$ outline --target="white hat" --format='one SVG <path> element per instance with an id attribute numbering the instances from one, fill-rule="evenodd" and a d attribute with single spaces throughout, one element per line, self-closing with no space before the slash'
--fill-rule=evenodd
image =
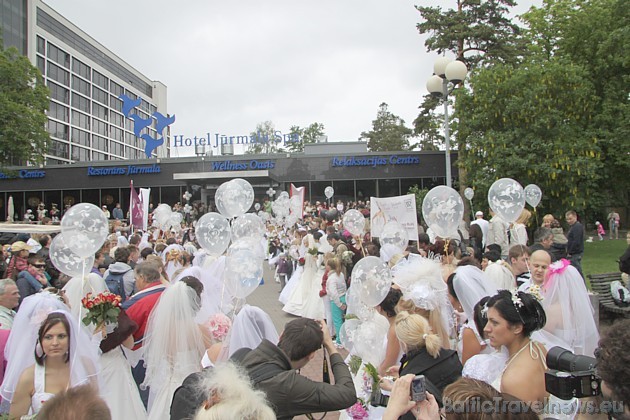
<path id="1" fill-rule="evenodd" d="M 485 214 L 481 211 L 477 211 L 475 214 L 476 217 L 483 217 L 484 215 Z"/>

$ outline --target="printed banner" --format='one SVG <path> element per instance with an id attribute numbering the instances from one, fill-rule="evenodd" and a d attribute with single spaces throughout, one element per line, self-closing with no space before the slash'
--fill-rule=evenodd
<path id="1" fill-rule="evenodd" d="M 143 217 L 142 221 L 143 229 L 145 232 L 148 228 L 149 206 L 151 188 L 139 188 L 140 193 L 139 196 L 142 203 L 142 207 Z"/>
<path id="2" fill-rule="evenodd" d="M 296 196 L 300 197 L 301 208 L 299 209 L 294 209 L 292 205 L 290 208 L 291 213 L 299 213 L 295 215 L 297 216 L 301 219 L 303 216 L 303 209 L 305 198 L 305 188 L 304 186 L 300 187 L 295 187 L 291 182 L 290 189 L 290 197 Z"/>
<path id="3" fill-rule="evenodd" d="M 143 212 L 142 200 L 138 195 L 133 185 L 133 181 L 131 181 L 130 188 L 130 206 L 129 213 L 130 225 L 138 229 L 144 229 L 143 222 L 144 217 Z"/>
<path id="4" fill-rule="evenodd" d="M 417 241 L 418 234 L 417 227 L 417 216 L 415 195 L 409 193 L 408 195 L 384 198 L 371 197 L 370 202 L 370 211 L 371 233 L 372 237 L 380 237 L 382 231 L 385 224 L 391 221 L 396 221 L 406 230 L 410 241 Z"/>

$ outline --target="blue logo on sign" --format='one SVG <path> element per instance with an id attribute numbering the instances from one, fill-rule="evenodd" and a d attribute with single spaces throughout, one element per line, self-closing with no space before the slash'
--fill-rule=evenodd
<path id="1" fill-rule="evenodd" d="M 164 143 L 163 130 L 170 125 L 175 122 L 175 115 L 167 117 L 156 111 L 152 116 L 156 118 L 156 123 L 155 127 L 158 134 L 158 138 L 154 138 L 148 134 L 140 134 L 143 129 L 151 126 L 153 119 L 149 118 L 145 119 L 134 113 L 130 115 L 131 111 L 141 104 L 141 98 L 136 99 L 134 100 L 123 94 L 118 97 L 123 101 L 122 110 L 124 115 L 134 121 L 134 126 L 133 130 L 136 137 L 142 138 L 145 142 L 145 146 L 144 150 L 147 158 L 150 158 L 152 152 Z"/>

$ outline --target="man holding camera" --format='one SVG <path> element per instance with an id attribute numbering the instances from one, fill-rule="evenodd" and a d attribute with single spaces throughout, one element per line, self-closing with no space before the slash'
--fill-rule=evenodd
<path id="1" fill-rule="evenodd" d="M 287 323 L 277 346 L 265 339 L 256 349 L 251 350 L 243 359 L 241 364 L 248 372 L 250 376 L 259 376 L 256 371 L 262 367 L 272 365 L 276 370 L 271 377 L 257 381 L 255 386 L 265 392 L 279 420 L 290 419 L 298 415 L 317 412 L 335 411 L 347 408 L 355 404 L 357 399 L 354 384 L 348 368 L 330 336 L 328 328 L 324 323 L 305 318 L 298 318 Z M 313 381 L 299 374 L 297 370 L 307 365 L 314 357 L 322 345 L 330 356 L 330 361 L 335 383 L 331 384 Z"/>

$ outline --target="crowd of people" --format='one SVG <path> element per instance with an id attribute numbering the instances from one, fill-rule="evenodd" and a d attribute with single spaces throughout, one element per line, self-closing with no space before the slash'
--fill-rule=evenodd
<path id="1" fill-rule="evenodd" d="M 264 243 L 270 268 L 274 270 L 283 310 L 296 316 L 279 334 L 266 311 L 230 297 L 224 284 L 225 256 L 210 256 L 196 243 L 193 223 L 186 229 L 167 231 L 151 228 L 145 232 L 129 230 L 118 213 L 111 215 L 111 232 L 85 276 L 71 277 L 59 272 L 49 258 L 50 235 L 20 234 L 6 241 L 0 267 L 0 353 L 4 358 L 0 408 L 12 418 L 177 419 L 289 419 L 302 414 L 340 410 L 343 418 L 360 418 L 352 407 L 361 406 L 370 418 L 440 419 L 440 407 L 448 419 L 535 417 L 554 402 L 562 407 L 576 407 L 585 402 L 554 400 L 545 387 L 546 356 L 550 348 L 560 346 L 578 355 L 596 357 L 604 395 L 616 402 L 629 398 L 628 321 L 619 324 L 601 339 L 581 270 L 585 231 L 572 210 L 564 215 L 570 227 L 566 235 L 556 219 L 547 214 L 530 241 L 526 228 L 531 216 L 526 210 L 514 224 L 507 224 L 494 214 L 488 221 L 480 211 L 469 227 L 462 223 L 457 238 L 440 238 L 422 228 L 401 252 L 384 251 L 369 229 L 369 202 L 340 203 L 330 206 L 306 203 L 299 222 L 288 227 L 267 219 Z M 344 347 L 344 324 L 353 314 L 349 294 L 354 266 L 367 256 L 380 258 L 391 272 L 392 286 L 380 304 L 368 310 L 370 318 L 388 327 L 377 353 L 382 354 L 367 396 L 363 393 L 368 365 L 364 360 L 359 371 L 349 367 L 357 349 Z M 122 306 L 115 323 L 105 325 L 84 324 L 86 295 L 116 294 Z M 486 418 L 474 405 L 462 405 L 464 412 L 449 409 L 454 402 L 499 401 L 534 404 L 534 412 L 497 412 Z M 324 348 L 333 380 L 317 382 L 298 373 Z M 353 236 L 343 225 L 343 213 L 353 207 L 366 216 L 365 232 Z M 411 401 L 410 386 L 418 374 L 425 376 L 425 399 Z M 390 396 L 381 409 L 368 404 L 375 394 Z M 264 202 L 256 211 L 272 211 Z"/>

